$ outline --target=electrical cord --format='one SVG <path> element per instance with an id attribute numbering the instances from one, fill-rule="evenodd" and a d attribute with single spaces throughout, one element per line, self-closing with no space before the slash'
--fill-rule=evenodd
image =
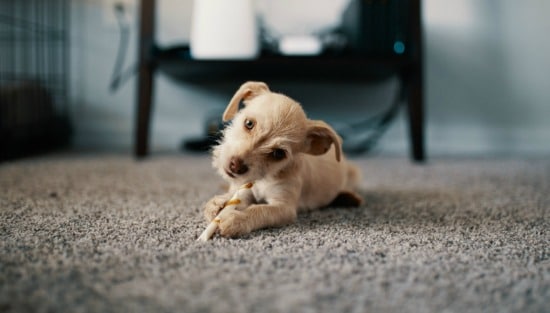
<path id="1" fill-rule="evenodd" d="M 116 60 L 113 68 L 113 72 L 111 77 L 110 92 L 114 92 L 130 79 L 137 71 L 137 66 L 133 65 L 123 71 L 123 68 L 128 48 L 130 36 L 130 26 L 126 18 L 124 4 L 118 3 L 114 7 L 114 12 L 119 28 L 119 32 L 120 34 Z"/>
<path id="2" fill-rule="evenodd" d="M 392 103 L 386 111 L 376 116 L 370 117 L 362 121 L 346 125 L 346 128 L 338 130 L 339 133 L 344 140 L 343 148 L 347 153 L 356 154 L 366 153 L 371 151 L 375 147 L 379 140 L 389 127 L 399 112 L 400 107 L 405 95 L 405 89 L 404 85 L 401 81 L 400 83 Z"/>

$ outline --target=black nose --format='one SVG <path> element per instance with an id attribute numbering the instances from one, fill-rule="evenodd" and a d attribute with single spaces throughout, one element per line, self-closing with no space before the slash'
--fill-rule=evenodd
<path id="1" fill-rule="evenodd" d="M 248 167 L 241 158 L 233 157 L 232 157 L 230 161 L 229 168 L 232 173 L 236 174 L 241 175 L 247 172 L 248 171 Z"/>

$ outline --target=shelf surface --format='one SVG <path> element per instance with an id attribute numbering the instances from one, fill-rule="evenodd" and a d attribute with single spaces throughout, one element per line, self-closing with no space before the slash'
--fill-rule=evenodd
<path id="1" fill-rule="evenodd" d="M 299 80 L 321 80 L 325 81 L 338 80 L 380 80 L 396 74 L 412 64 L 411 60 L 406 56 L 393 55 L 387 56 L 364 56 L 341 53 L 328 53 L 317 56 L 285 56 L 264 52 L 256 59 L 248 60 L 200 60 L 192 59 L 188 46 L 179 46 L 167 48 L 156 48 L 153 54 L 156 64 L 161 71 L 176 79 L 191 82 L 218 81 L 231 79 L 238 80 L 269 80 L 276 79 Z"/>

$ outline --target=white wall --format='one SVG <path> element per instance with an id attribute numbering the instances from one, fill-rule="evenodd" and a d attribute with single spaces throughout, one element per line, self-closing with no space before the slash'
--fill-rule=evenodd
<path id="1" fill-rule="evenodd" d="M 432 155 L 465 154 L 542 154 L 550 152 L 550 58 L 550 37 L 547 33 L 550 28 L 550 2 L 543 0 L 514 1 L 510 0 L 456 0 L 452 1 L 424 0 L 426 63 L 427 139 L 428 153 Z M 135 79 L 131 80 L 115 94 L 108 93 L 108 83 L 115 57 L 118 32 L 104 4 L 115 0 L 79 0 L 73 2 L 72 17 L 72 85 L 73 114 L 76 126 L 75 145 L 80 148 L 113 148 L 131 151 L 134 113 Z M 175 82 L 160 74 L 155 85 L 155 99 L 151 141 L 154 151 L 176 150 L 182 139 L 203 134 L 203 122 L 214 110 L 223 108 L 235 86 L 220 86 L 215 93 L 197 86 Z M 302 102 L 311 116 L 344 122 L 360 115 L 369 115 L 378 110 L 390 100 L 396 81 L 386 83 L 367 87 L 359 85 L 323 85 L 278 83 L 280 90 Z M 191 0 L 159 0 L 157 32 L 161 45 L 188 41 Z M 383 138 L 377 150 L 382 153 L 408 154 L 406 125 L 402 116 Z M 123 0 L 130 5 L 134 23 L 133 35 L 127 65 L 135 63 L 136 0 Z M 367 105 L 358 107 L 357 99 L 363 99 Z M 339 112 L 333 109 L 334 102 L 338 103 Z"/>
<path id="2" fill-rule="evenodd" d="M 548 33 L 550 26 L 550 2 L 542 0 L 516 1 L 481 1 L 471 0 L 451 1 L 425 0 L 427 81 L 427 96 L 429 124 L 428 130 L 430 147 L 434 152 L 511 153 L 521 152 L 534 153 L 547 153 L 550 149 L 550 58 L 550 37 Z"/>

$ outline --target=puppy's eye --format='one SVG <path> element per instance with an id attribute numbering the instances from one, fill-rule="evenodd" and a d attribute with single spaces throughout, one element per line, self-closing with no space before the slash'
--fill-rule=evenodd
<path id="1" fill-rule="evenodd" d="M 253 129 L 255 125 L 255 121 L 250 119 L 246 119 L 244 123 L 245 128 L 247 128 L 249 130 Z"/>
<path id="2" fill-rule="evenodd" d="M 274 149 L 271 153 L 270 155 L 272 159 L 277 160 L 277 161 L 282 160 L 286 157 L 286 153 L 285 150 L 281 149 Z"/>

